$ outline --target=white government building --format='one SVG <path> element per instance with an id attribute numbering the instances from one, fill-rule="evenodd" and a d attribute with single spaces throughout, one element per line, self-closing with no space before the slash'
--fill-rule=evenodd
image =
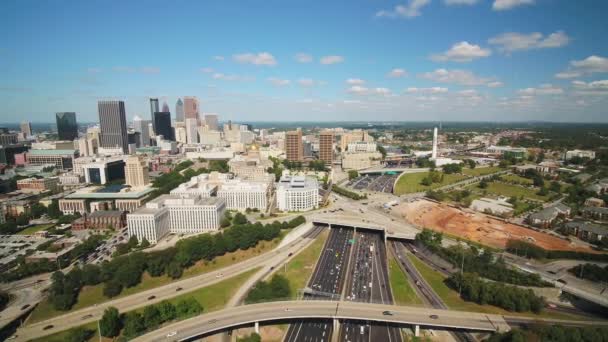
<path id="1" fill-rule="evenodd" d="M 133 235 L 137 237 L 140 242 L 144 237 L 151 243 L 156 243 L 164 236 L 169 233 L 184 234 L 195 234 L 218 230 L 220 227 L 220 223 L 226 209 L 226 203 L 224 199 L 213 197 L 202 197 L 198 195 L 163 195 L 150 202 L 144 207 L 132 213 L 127 215 L 127 222 L 129 235 Z"/>
<path id="2" fill-rule="evenodd" d="M 276 193 L 277 199 L 277 206 L 280 211 L 306 211 L 318 208 L 319 204 L 319 194 L 318 183 L 316 179 L 312 177 L 298 176 L 292 176 L 284 175 L 277 184 L 277 189 Z"/>

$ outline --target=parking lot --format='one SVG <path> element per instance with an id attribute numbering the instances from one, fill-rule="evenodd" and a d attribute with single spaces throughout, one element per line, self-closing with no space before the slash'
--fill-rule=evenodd
<path id="1" fill-rule="evenodd" d="M 380 192 L 393 193 L 393 186 L 396 180 L 399 176 L 399 174 L 384 174 L 382 175 L 362 175 L 350 181 L 346 184 L 356 190 L 367 190 L 371 191 Z"/>
<path id="2" fill-rule="evenodd" d="M 115 233 L 112 237 L 107 240 L 101 245 L 96 248 L 94 252 L 89 255 L 86 260 L 86 263 L 99 264 L 105 260 L 109 261 L 111 258 L 118 244 L 125 243 L 128 241 L 128 232 L 126 227 Z"/>

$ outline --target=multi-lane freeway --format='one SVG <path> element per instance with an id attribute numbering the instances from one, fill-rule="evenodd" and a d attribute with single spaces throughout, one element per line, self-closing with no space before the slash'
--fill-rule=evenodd
<path id="1" fill-rule="evenodd" d="M 353 235 L 353 229 L 335 228 L 331 231 L 308 284 L 309 293 L 304 295 L 304 300 L 332 299 L 339 299 L 342 291 L 351 245 L 350 241 Z M 333 322 L 326 320 L 316 320 L 299 322 L 291 325 L 285 337 L 284 341 L 288 342 L 305 341 L 329 341 L 333 332 Z"/>

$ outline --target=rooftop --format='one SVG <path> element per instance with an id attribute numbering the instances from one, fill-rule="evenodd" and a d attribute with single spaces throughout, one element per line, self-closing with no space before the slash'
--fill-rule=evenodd
<path id="1" fill-rule="evenodd" d="M 55 155 L 73 156 L 76 152 L 76 150 L 72 149 L 60 149 L 54 150 L 56 149 L 42 150 L 34 150 L 32 149 L 27 153 L 31 156 L 57 156 Z"/>
<path id="2" fill-rule="evenodd" d="M 141 188 L 125 188 L 123 191 L 117 192 L 98 191 L 106 187 L 95 186 L 91 186 L 79 190 L 65 197 L 67 199 L 137 199 L 146 196 L 156 189 L 149 186 Z"/>

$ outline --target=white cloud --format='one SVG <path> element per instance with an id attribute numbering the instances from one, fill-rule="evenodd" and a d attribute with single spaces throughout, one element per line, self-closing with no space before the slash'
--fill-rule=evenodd
<path id="1" fill-rule="evenodd" d="M 587 95 L 608 95 L 608 80 L 601 80 L 589 82 L 585 82 L 577 80 L 572 82 L 573 87 L 576 89 L 578 94 Z"/>
<path id="2" fill-rule="evenodd" d="M 418 93 L 433 94 L 446 93 L 448 92 L 448 88 L 441 87 L 437 87 L 423 88 L 410 87 L 405 90 L 405 92 L 410 93 Z"/>
<path id="3" fill-rule="evenodd" d="M 294 56 L 295 60 L 300 63 L 309 63 L 313 61 L 313 57 L 309 54 L 303 53 L 299 53 Z"/>
<path id="4" fill-rule="evenodd" d="M 203 68 L 201 68 L 200 71 L 204 73 L 213 73 L 214 71 L 214 69 L 213 68 L 205 67 Z"/>
<path id="5" fill-rule="evenodd" d="M 487 57 L 491 55 L 491 50 L 489 49 L 481 48 L 479 45 L 471 44 L 466 41 L 462 41 L 453 45 L 450 49 L 445 52 L 441 54 L 435 54 L 431 56 L 431 60 L 436 61 L 440 61 L 469 62 L 475 59 Z"/>
<path id="6" fill-rule="evenodd" d="M 353 85 L 362 85 L 366 83 L 364 80 L 355 78 L 351 78 L 344 81 L 348 84 Z"/>
<path id="7" fill-rule="evenodd" d="M 498 11 L 504 10 L 508 10 L 519 6 L 526 5 L 534 4 L 536 0 L 495 0 L 493 4 L 493 10 Z"/>
<path id="8" fill-rule="evenodd" d="M 341 63 L 344 61 L 344 57 L 343 56 L 335 55 L 331 55 L 329 56 L 325 56 L 320 58 L 320 63 L 325 65 L 329 65 L 334 64 Z"/>
<path id="9" fill-rule="evenodd" d="M 237 54 L 233 55 L 233 58 L 236 62 L 244 64 L 262 65 L 269 66 L 273 66 L 277 64 L 275 57 L 271 54 L 267 52 L 262 52 L 258 53 L 249 53 Z"/>
<path id="10" fill-rule="evenodd" d="M 455 69 L 451 70 L 443 69 L 436 69 L 435 71 L 424 73 L 420 77 L 442 83 L 451 83 L 470 86 L 484 85 L 488 86 L 497 81 L 490 78 L 486 78 L 477 76 L 471 72 L 466 70 L 459 70 Z"/>
<path id="11" fill-rule="evenodd" d="M 421 15 L 420 9 L 429 4 L 431 0 L 410 0 L 407 4 L 403 5 L 399 5 L 395 6 L 393 10 L 381 10 L 376 13 L 376 17 L 401 18 L 411 18 L 416 17 Z"/>
<path id="12" fill-rule="evenodd" d="M 217 56 L 213 56 L 213 59 L 217 61 L 224 61 L 225 59 L 225 57 L 220 55 L 215 55 Z"/>
<path id="13" fill-rule="evenodd" d="M 359 85 L 352 85 L 347 91 L 352 94 L 361 96 L 372 95 L 390 96 L 391 95 L 391 91 L 387 88 L 378 87 L 376 88 L 370 88 Z"/>
<path id="14" fill-rule="evenodd" d="M 286 79 L 282 79 L 273 77 L 269 78 L 266 80 L 271 83 L 273 85 L 279 87 L 287 86 L 291 83 L 290 80 Z"/>
<path id="15" fill-rule="evenodd" d="M 580 77 L 586 74 L 601 73 L 608 73 L 608 58 L 593 55 L 581 60 L 575 60 L 570 62 L 570 67 L 566 70 L 562 72 L 555 74 L 555 77 L 561 79 L 568 79 Z"/>
<path id="16" fill-rule="evenodd" d="M 387 75 L 387 77 L 394 78 L 399 78 L 407 76 L 407 71 L 403 69 L 399 68 L 393 68 Z"/>
<path id="17" fill-rule="evenodd" d="M 478 97 L 479 95 L 476 89 L 467 89 L 466 90 L 462 90 L 457 92 L 457 95 L 463 97 Z"/>
<path id="18" fill-rule="evenodd" d="M 315 85 L 316 83 L 313 79 L 307 78 L 302 78 L 297 81 L 297 82 L 300 86 L 305 87 L 311 87 Z"/>
<path id="19" fill-rule="evenodd" d="M 528 33 L 526 34 L 514 32 L 508 32 L 492 38 L 487 41 L 491 44 L 498 46 L 499 50 L 506 53 L 511 53 L 517 51 L 529 50 L 533 49 L 554 48 L 563 47 L 569 43 L 570 39 L 563 31 L 557 31 L 546 36 L 538 32 Z"/>
<path id="20" fill-rule="evenodd" d="M 444 3 L 447 5 L 473 5 L 477 3 L 478 3 L 479 0 L 444 0 Z"/>
<path id="21" fill-rule="evenodd" d="M 498 81 L 493 81 L 495 82 L 490 82 L 486 84 L 487 87 L 494 88 L 502 87 L 504 84 L 502 82 Z"/>
<path id="22" fill-rule="evenodd" d="M 564 92 L 563 88 L 556 87 L 550 84 L 544 84 L 537 88 L 532 87 L 518 90 L 518 94 L 527 96 L 542 95 L 556 95 L 563 94 Z"/>
<path id="23" fill-rule="evenodd" d="M 253 78 L 246 76 L 242 76 L 233 74 L 213 73 L 212 78 L 217 80 L 228 81 L 249 81 L 253 80 Z"/>

